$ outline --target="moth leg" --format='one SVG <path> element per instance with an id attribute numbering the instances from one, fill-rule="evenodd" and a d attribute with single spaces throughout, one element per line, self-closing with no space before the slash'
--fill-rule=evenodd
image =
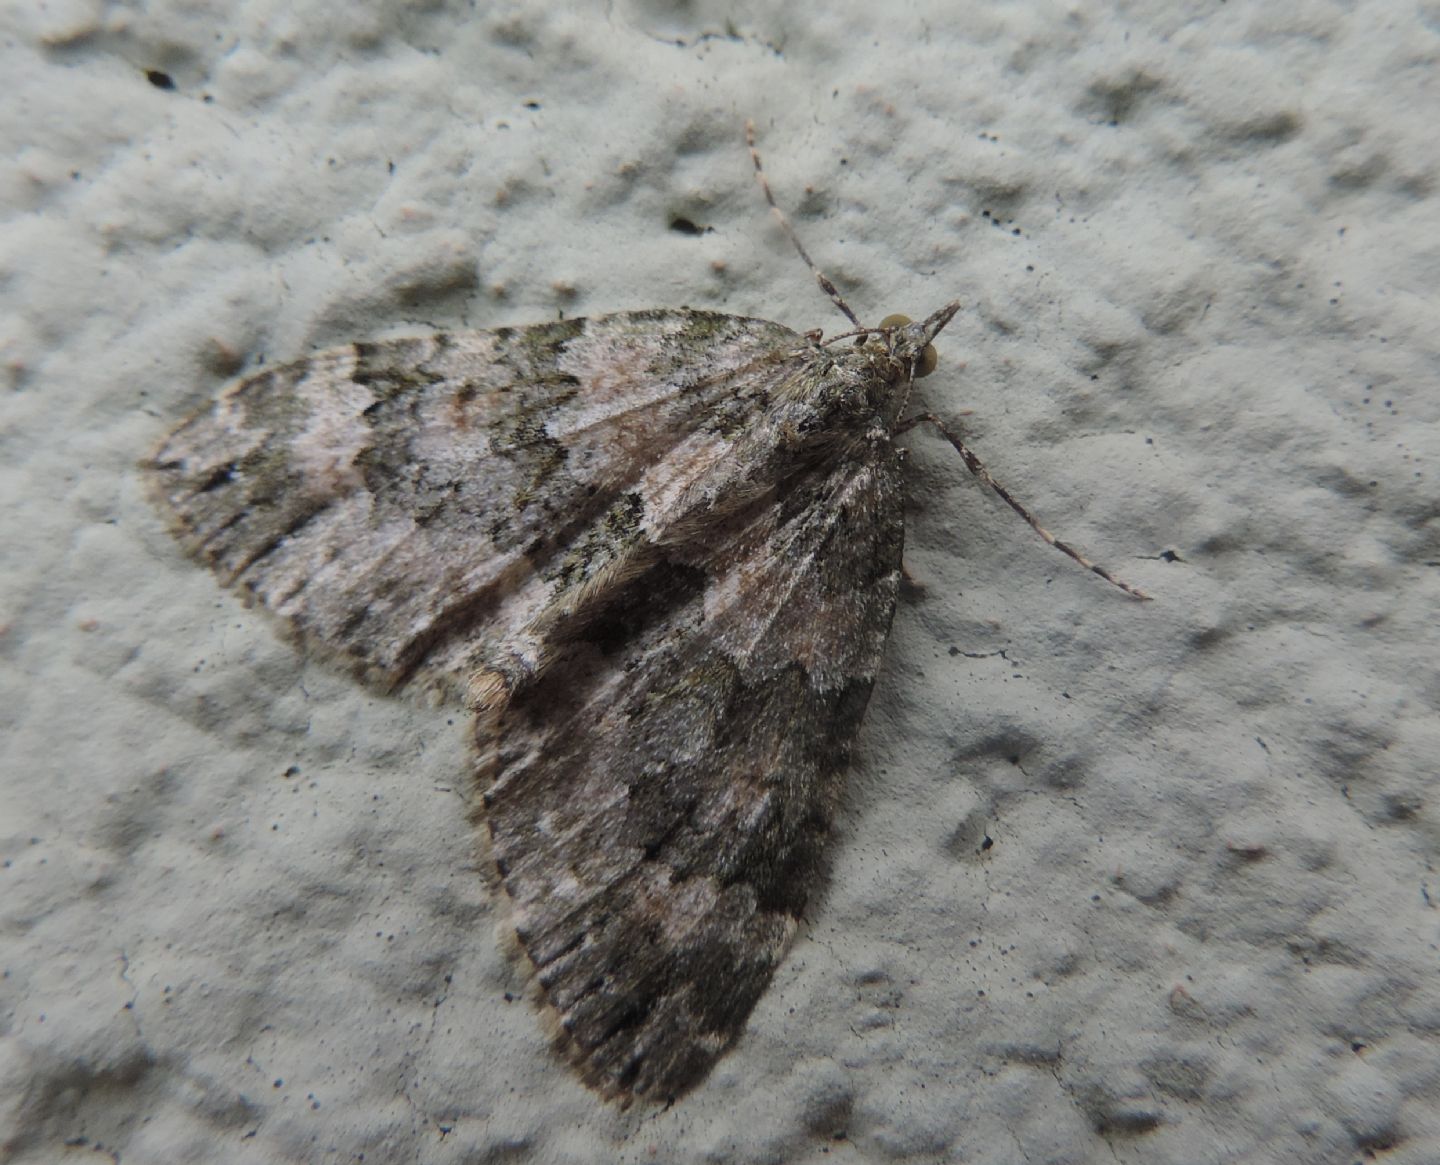
<path id="1" fill-rule="evenodd" d="M 851 322 L 858 329 L 864 330 L 857 317 L 841 296 L 833 283 L 813 261 L 806 251 L 788 218 L 775 201 L 755 145 L 755 129 L 753 121 L 746 120 L 746 137 L 757 179 L 767 201 L 778 222 L 803 260 L 812 272 L 821 288 L 836 306 Z"/>
<path id="2" fill-rule="evenodd" d="M 1044 540 L 1079 564 L 1136 599 L 1147 600 L 1152 597 L 1138 588 L 1119 579 L 1103 567 L 1089 560 L 1070 545 L 1054 536 L 1000 483 L 996 481 L 973 451 L 934 414 L 926 413 L 899 422 L 894 431 L 897 436 L 923 423 L 931 424 L 957 451 L 974 477 L 991 490 L 1026 522 Z"/>

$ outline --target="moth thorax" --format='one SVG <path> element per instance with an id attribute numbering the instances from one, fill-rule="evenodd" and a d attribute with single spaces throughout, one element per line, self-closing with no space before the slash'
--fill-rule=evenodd
<path id="1" fill-rule="evenodd" d="M 933 344 L 927 344 L 923 350 L 916 364 L 913 375 L 917 378 L 929 375 L 936 368 L 938 361 L 938 354 Z M 893 314 L 884 318 L 878 326 L 882 329 L 896 329 L 904 327 L 912 323 L 910 317 L 900 314 Z"/>

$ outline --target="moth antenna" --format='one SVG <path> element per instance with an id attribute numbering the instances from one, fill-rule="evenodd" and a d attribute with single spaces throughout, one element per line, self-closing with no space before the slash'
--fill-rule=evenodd
<path id="1" fill-rule="evenodd" d="M 898 435 L 924 422 L 932 425 L 957 451 L 974 477 L 989 488 L 1026 522 L 1041 538 L 1082 566 L 1133 597 L 1142 600 L 1150 600 L 1153 596 L 1116 577 L 1103 567 L 1089 560 L 1068 544 L 1052 535 L 1000 482 L 996 481 L 973 451 L 935 415 L 927 413 L 915 416 L 899 423 L 894 431 Z"/>
<path id="2" fill-rule="evenodd" d="M 770 207 L 781 227 L 828 297 L 856 328 L 864 330 L 857 317 L 842 297 L 833 283 L 813 261 L 805 249 L 788 218 L 776 202 L 765 174 L 755 142 L 755 127 L 752 120 L 746 120 L 746 137 L 757 180 Z"/>

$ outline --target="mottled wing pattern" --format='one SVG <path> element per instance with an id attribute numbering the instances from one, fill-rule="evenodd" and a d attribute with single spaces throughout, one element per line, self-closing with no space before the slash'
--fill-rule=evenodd
<path id="1" fill-rule="evenodd" d="M 890 440 L 896 382 L 942 323 L 829 348 L 772 323 L 683 309 L 349 346 L 242 380 L 162 442 L 151 463 L 155 490 L 192 554 L 382 689 L 420 681 L 464 690 L 475 712 L 480 812 L 515 925 L 568 1054 L 586 1081 L 609 1096 L 672 1099 L 695 1085 L 738 1034 L 789 942 L 818 871 L 819 855 L 895 609 L 903 535 L 899 458 Z"/>
<path id="2" fill-rule="evenodd" d="M 711 526 L 694 545 L 670 546 L 633 585 L 619 589 L 539 679 L 476 724 L 484 818 L 518 935 L 559 1022 L 561 1045 L 587 1083 L 608 1095 L 668 1100 L 695 1085 L 738 1034 L 788 945 L 816 877 L 819 855 L 895 608 L 903 537 L 899 460 L 888 442 L 857 443 L 779 483 L 778 493 Z"/>
<path id="3" fill-rule="evenodd" d="M 552 573 L 642 475 L 702 428 L 742 424 L 755 410 L 747 386 L 777 360 L 805 345 L 801 337 L 774 323 L 683 309 L 627 313 L 593 320 L 353 344 L 240 380 L 163 442 L 150 461 L 155 492 L 190 551 L 253 599 L 288 620 L 303 641 L 338 658 L 360 677 L 386 690 L 417 679 L 455 692 L 497 642 L 528 622 L 545 598 L 535 579 Z M 690 355 L 699 343 L 708 355 L 702 367 Z"/>

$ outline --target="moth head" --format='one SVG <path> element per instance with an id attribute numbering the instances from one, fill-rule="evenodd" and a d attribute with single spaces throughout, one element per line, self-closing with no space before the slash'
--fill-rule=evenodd
<path id="1" fill-rule="evenodd" d="M 880 322 L 879 329 L 886 332 L 891 355 L 911 370 L 911 375 L 916 378 L 928 376 L 938 364 L 938 355 L 932 341 L 959 311 L 960 304 L 952 301 L 919 323 L 915 323 L 907 316 L 896 314 L 888 316 Z"/>

